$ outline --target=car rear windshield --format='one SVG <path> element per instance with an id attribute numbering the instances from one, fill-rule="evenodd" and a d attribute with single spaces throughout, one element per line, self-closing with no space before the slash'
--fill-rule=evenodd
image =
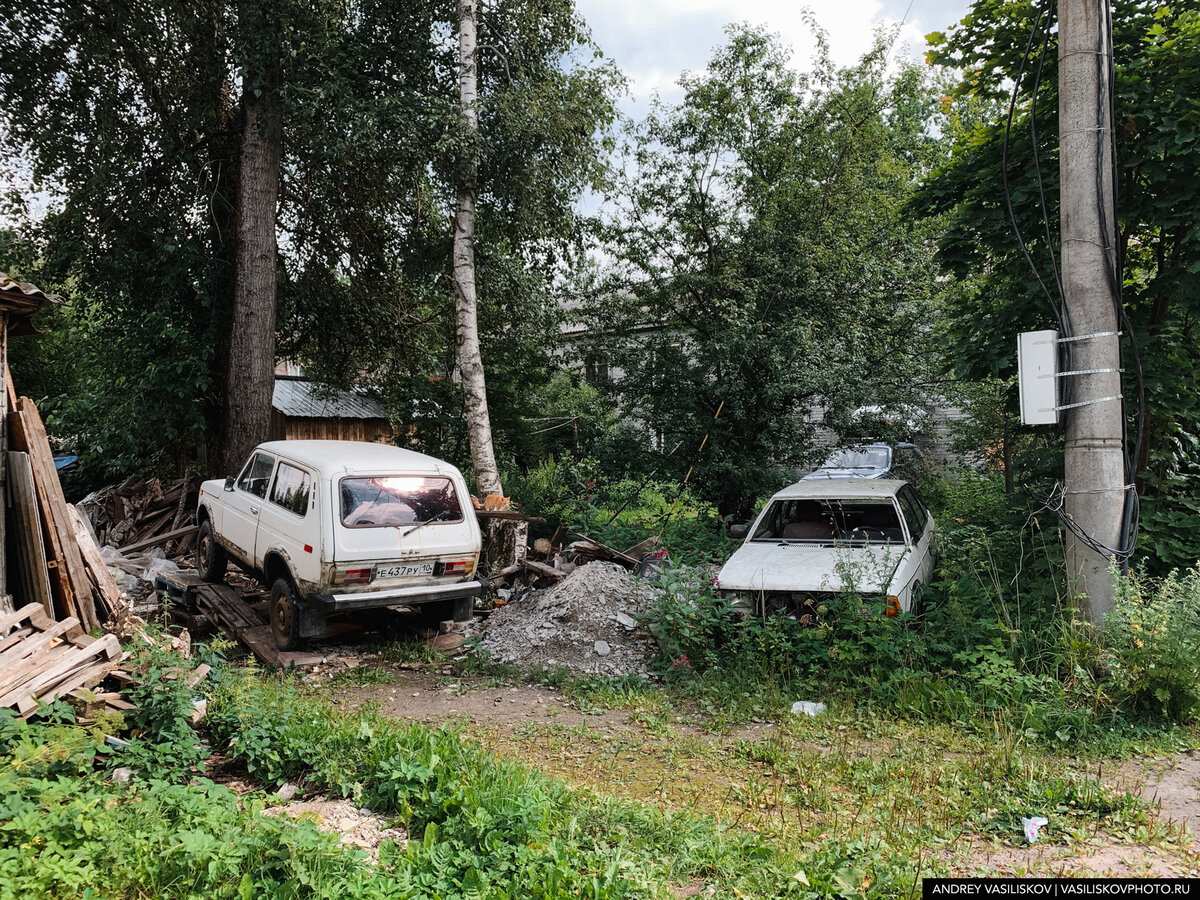
<path id="1" fill-rule="evenodd" d="M 860 449 L 845 449 L 833 452 L 824 463 L 822 468 L 860 469 L 883 469 L 888 467 L 890 463 L 888 448 L 871 447 Z"/>
<path id="2" fill-rule="evenodd" d="M 416 525 L 433 522 L 454 522 L 463 520 L 462 507 L 452 482 L 448 477 L 391 475 L 387 476 L 343 478 L 340 487 L 342 523 L 348 527 L 374 527 Z"/>
<path id="3" fill-rule="evenodd" d="M 787 499 L 774 501 L 761 520 L 752 538 L 755 541 L 803 541 L 849 543 L 886 541 L 902 544 L 904 536 L 896 507 L 891 497 L 882 498 L 826 499 Z"/>

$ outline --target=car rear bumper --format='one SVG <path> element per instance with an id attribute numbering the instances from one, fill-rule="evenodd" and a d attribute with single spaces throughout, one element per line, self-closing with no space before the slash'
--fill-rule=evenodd
<path id="1" fill-rule="evenodd" d="M 482 592 L 482 582 L 473 579 L 469 581 L 437 585 L 426 585 L 342 594 L 314 593 L 307 597 L 308 604 L 327 614 L 337 612 L 402 605 L 412 605 L 477 596 Z"/>

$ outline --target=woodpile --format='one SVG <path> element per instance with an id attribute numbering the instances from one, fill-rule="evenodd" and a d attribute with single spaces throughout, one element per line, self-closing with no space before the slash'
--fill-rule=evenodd
<path id="1" fill-rule="evenodd" d="M 196 486 L 190 476 L 165 483 L 158 479 L 130 479 L 120 485 L 105 488 L 90 495 L 77 505 L 87 516 L 98 543 L 118 548 L 122 554 L 133 554 L 159 545 L 182 553 L 189 549 L 196 527 L 186 524 L 196 506 Z"/>
<path id="2" fill-rule="evenodd" d="M 0 707 L 15 708 L 23 718 L 35 711 L 40 705 L 97 686 L 122 661 L 122 650 L 117 637 L 111 633 L 97 639 L 85 633 L 79 620 L 71 616 L 55 622 L 38 603 L 31 603 L 0 619 L 0 662 Z"/>

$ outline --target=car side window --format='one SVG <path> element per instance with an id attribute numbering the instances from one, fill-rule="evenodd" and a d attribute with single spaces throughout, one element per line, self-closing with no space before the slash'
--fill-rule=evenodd
<path id="1" fill-rule="evenodd" d="M 265 453 L 256 453 L 251 461 L 243 471 L 237 483 L 238 487 L 261 498 L 266 498 L 268 486 L 275 459 Z"/>
<path id="2" fill-rule="evenodd" d="M 914 542 L 919 540 L 924 530 L 927 514 L 913 493 L 908 490 L 902 490 L 898 497 L 908 525 L 910 533 Z"/>
<path id="3" fill-rule="evenodd" d="M 278 466 L 270 498 L 271 502 L 280 506 L 302 517 L 307 514 L 311 492 L 311 478 L 308 472 L 281 460 Z"/>

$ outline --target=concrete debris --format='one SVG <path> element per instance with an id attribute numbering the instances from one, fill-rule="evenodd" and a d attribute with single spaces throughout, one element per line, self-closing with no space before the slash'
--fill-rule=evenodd
<path id="1" fill-rule="evenodd" d="M 110 774 L 110 779 L 116 783 L 128 783 L 132 778 L 134 773 L 132 769 L 127 767 L 120 767 L 113 770 Z"/>
<path id="2" fill-rule="evenodd" d="M 549 589 L 533 592 L 492 612 L 479 648 L 497 662 L 511 663 L 530 668 L 565 667 L 578 674 L 621 676 L 628 674 L 648 674 L 648 646 L 645 640 L 630 629 L 637 624 L 635 616 L 647 610 L 657 593 L 654 588 L 631 575 L 622 565 L 598 560 L 579 567 Z"/>
<path id="3" fill-rule="evenodd" d="M 298 792 L 298 786 L 290 781 L 281 786 L 276 793 L 281 800 L 288 801 L 292 800 Z"/>
<path id="4" fill-rule="evenodd" d="M 392 827 L 389 820 L 364 808 L 357 808 L 349 800 L 336 800 L 322 796 L 306 800 L 291 802 L 285 805 L 264 810 L 263 815 L 277 816 L 284 815 L 293 820 L 303 816 L 312 821 L 322 830 L 340 835 L 342 843 L 358 847 L 366 851 L 373 860 L 378 858 L 378 846 L 387 841 L 395 841 L 403 848 L 407 847 L 408 839 L 407 831 L 400 827 Z"/>

